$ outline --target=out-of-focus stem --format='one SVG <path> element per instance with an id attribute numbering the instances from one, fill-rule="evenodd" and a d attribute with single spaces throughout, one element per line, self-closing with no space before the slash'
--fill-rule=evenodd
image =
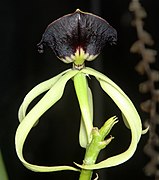
<path id="1" fill-rule="evenodd" d="M 3 180 L 8 180 L 7 172 L 6 171 L 3 159 L 1 151 L 0 152 L 0 179 Z"/>

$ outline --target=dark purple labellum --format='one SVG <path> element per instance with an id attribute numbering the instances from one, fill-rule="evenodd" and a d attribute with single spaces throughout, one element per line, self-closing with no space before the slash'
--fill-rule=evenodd
<path id="1" fill-rule="evenodd" d="M 49 25 L 46 29 L 42 37 L 41 41 L 38 45 L 38 50 L 41 54 L 44 50 L 44 46 L 49 46 L 53 50 L 57 57 L 64 61 L 65 62 L 69 63 L 70 62 L 74 62 L 77 55 L 81 53 L 84 59 L 88 60 L 92 60 L 99 54 L 101 50 L 106 44 L 107 43 L 111 44 L 115 44 L 117 40 L 117 33 L 115 29 L 111 26 L 110 26 L 108 22 L 103 19 L 102 18 L 92 14 L 83 12 L 78 9 L 74 12 L 74 13 L 66 15 L 56 20 Z"/>

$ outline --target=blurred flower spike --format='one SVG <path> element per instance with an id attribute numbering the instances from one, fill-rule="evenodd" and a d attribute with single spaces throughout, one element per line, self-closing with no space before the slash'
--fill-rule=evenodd
<path id="1" fill-rule="evenodd" d="M 85 13 L 77 10 L 72 14 L 66 15 L 50 24 L 46 30 L 38 46 L 41 53 L 43 50 L 44 46 L 50 46 L 58 57 L 63 61 L 68 63 L 73 62 L 75 68 L 69 69 L 50 79 L 41 83 L 32 89 L 26 96 L 19 110 L 19 117 L 20 123 L 17 129 L 15 139 L 16 151 L 19 158 L 24 165 L 32 171 L 45 172 L 67 170 L 80 171 L 79 169 L 71 166 L 41 166 L 28 163 L 23 156 L 23 147 L 26 139 L 29 133 L 36 123 L 41 120 L 40 117 L 59 100 L 61 99 L 67 82 L 71 79 L 73 80 L 75 89 L 81 112 L 81 120 L 79 136 L 79 142 L 82 148 L 87 148 L 92 143 L 94 134 L 99 134 L 101 142 L 99 142 L 99 146 L 103 148 L 109 143 L 112 138 L 108 140 L 104 140 L 116 122 L 116 117 L 109 118 L 99 132 L 95 133 L 95 129 L 93 126 L 93 100 L 91 91 L 87 79 L 88 76 L 94 76 L 97 80 L 102 88 L 116 104 L 121 111 L 126 127 L 130 129 L 131 135 L 131 140 L 129 148 L 125 152 L 106 159 L 96 164 L 85 164 L 81 165 L 75 164 L 82 169 L 99 169 L 118 165 L 130 159 L 136 150 L 139 141 L 141 136 L 145 131 L 142 131 L 142 127 L 140 118 L 132 102 L 122 90 L 112 81 L 108 77 L 97 71 L 91 68 L 84 67 L 84 60 L 92 60 L 98 55 L 106 43 L 114 44 L 116 41 L 116 32 L 106 21 L 99 17 L 89 13 Z M 46 91 L 46 93 L 38 103 L 26 114 L 29 105 L 35 98 Z M 54 147 L 58 147 L 56 143 Z"/>
<path id="2" fill-rule="evenodd" d="M 83 12 L 78 9 L 73 13 L 64 16 L 56 20 L 49 25 L 46 29 L 42 37 L 42 41 L 38 44 L 39 52 L 42 53 L 45 46 L 49 46 L 54 52 L 59 59 L 66 63 L 74 63 L 75 67 L 79 69 L 81 68 L 85 60 L 89 61 L 93 60 L 97 57 L 101 50 L 105 45 L 107 43 L 111 44 L 115 44 L 117 40 L 117 33 L 115 29 L 107 22 L 102 18 L 92 14 Z"/>

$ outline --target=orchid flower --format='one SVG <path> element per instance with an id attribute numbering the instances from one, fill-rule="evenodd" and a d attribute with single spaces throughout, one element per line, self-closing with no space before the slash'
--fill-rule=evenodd
<path id="1" fill-rule="evenodd" d="M 126 94 L 111 80 L 103 74 L 91 68 L 85 67 L 84 60 L 91 61 L 95 59 L 107 43 L 111 44 L 115 44 L 117 39 L 117 34 L 115 29 L 106 21 L 100 17 L 92 14 L 83 12 L 78 9 L 74 13 L 66 15 L 58 19 L 49 25 L 46 29 L 38 46 L 39 50 L 41 54 L 46 46 L 50 47 L 60 60 L 66 63 L 73 63 L 73 68 L 69 69 L 50 79 L 41 83 L 32 89 L 25 97 L 19 111 L 19 119 L 20 123 L 17 129 L 15 139 L 16 151 L 19 158 L 24 165 L 32 171 L 45 172 L 67 170 L 80 171 L 79 167 L 83 170 L 90 170 L 110 167 L 118 165 L 130 159 L 135 152 L 142 133 L 147 132 L 142 130 L 141 120 L 133 104 Z M 66 83 L 70 80 L 73 80 L 75 89 L 81 112 L 81 122 L 79 136 L 79 140 L 81 147 L 86 148 L 86 155 L 82 165 L 75 163 L 79 168 L 64 165 L 60 166 L 41 166 L 28 163 L 23 156 L 23 149 L 24 143 L 29 133 L 42 115 L 57 102 L 62 98 Z M 87 81 L 87 76 L 94 76 L 99 83 L 101 87 L 113 100 L 121 111 L 126 127 L 130 129 L 131 135 L 131 141 L 128 149 L 122 153 L 108 158 L 98 163 L 95 163 L 99 151 L 104 148 L 109 144 L 113 137 L 105 139 L 108 135 L 113 126 L 117 123 L 117 117 L 113 117 L 106 121 L 100 129 L 93 127 L 93 100 L 91 90 Z M 46 93 L 38 103 L 27 113 L 26 112 L 29 105 L 35 98 L 46 91 Z"/>

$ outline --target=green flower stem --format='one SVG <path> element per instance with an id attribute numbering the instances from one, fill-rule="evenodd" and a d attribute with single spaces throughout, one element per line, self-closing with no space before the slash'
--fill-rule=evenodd
<path id="1" fill-rule="evenodd" d="M 85 157 L 83 163 L 84 164 L 88 164 L 86 165 L 93 164 L 94 164 L 96 160 L 101 149 L 100 140 L 101 137 L 100 136 L 97 128 L 93 128 L 92 133 L 92 140 L 90 144 L 86 149 L 86 152 Z M 93 170 L 88 170 L 82 169 L 81 172 L 79 180 L 91 180 L 92 174 L 93 174 Z"/>
<path id="2" fill-rule="evenodd" d="M 90 165 L 95 164 L 97 158 L 99 153 L 102 149 L 106 147 L 107 143 L 108 145 L 113 138 L 113 137 L 108 138 L 110 139 L 104 140 L 106 136 L 107 136 L 113 126 L 117 121 L 116 122 L 116 117 L 113 117 L 106 121 L 106 122 L 100 130 L 97 128 L 93 128 L 92 118 L 91 111 L 90 101 L 88 88 L 89 89 L 86 77 L 86 74 L 85 74 L 80 71 L 79 72 L 79 73 L 75 75 L 73 79 L 74 83 L 75 89 L 79 103 L 82 115 L 82 119 L 85 126 L 84 127 L 84 132 L 82 137 L 86 139 L 87 141 L 86 152 L 85 157 L 83 163 L 83 165 Z M 81 172 L 79 180 L 91 180 L 92 174 L 93 174 L 93 170 L 82 169 Z"/>
<path id="3" fill-rule="evenodd" d="M 116 122 L 116 117 L 112 117 L 104 124 L 100 130 L 99 129 L 95 127 L 92 131 L 92 139 L 91 143 L 87 146 L 86 151 L 85 157 L 83 163 L 83 165 L 90 165 L 95 164 L 96 161 L 98 156 L 99 152 L 103 149 L 110 143 L 113 138 L 111 135 L 109 139 L 104 140 L 105 138 L 108 134 L 113 126 L 117 121 Z M 79 180 L 91 180 L 92 174 L 93 174 L 93 170 L 89 170 L 83 169 L 82 168 Z"/>
<path id="4" fill-rule="evenodd" d="M 85 126 L 81 128 L 84 128 L 82 132 L 85 132 L 83 136 L 83 138 L 85 138 L 87 142 L 87 144 L 90 143 L 91 139 L 91 133 L 93 126 L 92 120 L 93 122 L 92 115 L 92 111 L 90 105 L 89 90 L 88 84 L 87 82 L 86 75 L 83 73 L 79 71 L 80 72 L 73 77 L 74 85 L 77 96 L 79 103 L 82 115 L 82 120 L 84 125 Z"/>

